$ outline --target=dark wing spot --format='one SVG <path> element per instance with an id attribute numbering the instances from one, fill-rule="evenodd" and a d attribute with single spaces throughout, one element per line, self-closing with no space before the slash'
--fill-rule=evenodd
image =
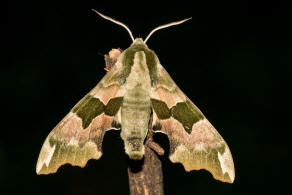
<path id="1" fill-rule="evenodd" d="M 110 99 L 110 100 L 107 104 L 105 108 L 105 114 L 110 116 L 114 116 L 118 111 L 121 106 L 121 105 L 123 101 L 123 97 L 118 97 L 114 98 Z"/>
<path id="2" fill-rule="evenodd" d="M 181 122 L 184 127 L 184 128 L 189 134 L 191 133 L 193 124 L 200 120 L 204 118 L 203 114 L 189 101 L 188 100 L 185 102 L 180 102 L 171 108 L 171 114 L 173 117 L 174 118 L 180 122 Z"/>
<path id="3" fill-rule="evenodd" d="M 87 95 L 80 103 L 73 108 L 73 112 L 77 114 L 82 120 L 82 125 L 84 129 L 88 127 L 91 122 L 95 117 L 99 115 L 104 111 L 105 107 L 105 105 L 97 98 L 95 98 L 89 95 Z"/>
<path id="4" fill-rule="evenodd" d="M 113 116 L 116 114 L 121 106 L 123 99 L 123 97 L 119 97 L 110 99 L 110 100 L 106 106 L 97 98 L 94 97 L 90 95 L 87 95 L 79 104 L 74 107 L 72 111 L 77 114 L 77 116 L 81 118 L 82 120 L 82 125 L 84 129 L 88 127 L 94 118 L 103 113 L 103 111 L 106 115 Z"/>
<path id="5" fill-rule="evenodd" d="M 165 119 L 170 118 L 171 114 L 170 111 L 165 102 L 155 99 L 151 99 L 152 106 L 159 119 Z"/>

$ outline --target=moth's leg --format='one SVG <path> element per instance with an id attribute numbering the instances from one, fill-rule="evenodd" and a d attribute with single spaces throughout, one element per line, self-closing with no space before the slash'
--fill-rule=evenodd
<path id="1" fill-rule="evenodd" d="M 165 152 L 163 148 L 157 143 L 152 140 L 150 140 L 146 142 L 147 146 L 157 153 L 157 154 L 161 156 L 164 155 Z"/>
<path id="2" fill-rule="evenodd" d="M 159 155 L 161 156 L 164 155 L 165 152 L 163 148 L 157 143 L 153 140 L 153 126 L 152 128 L 153 124 L 152 125 L 153 121 L 153 111 L 152 109 L 149 122 L 149 126 L 148 137 L 150 139 L 146 139 L 146 141 L 145 145 L 150 148 L 154 151 Z M 150 134 L 152 135 L 149 135 Z"/>

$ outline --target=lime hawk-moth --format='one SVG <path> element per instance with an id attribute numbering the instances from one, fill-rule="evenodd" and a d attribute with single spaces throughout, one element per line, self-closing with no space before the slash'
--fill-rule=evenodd
<path id="1" fill-rule="evenodd" d="M 102 154 L 102 143 L 105 132 L 112 129 L 121 130 L 121 137 L 124 142 L 125 150 L 130 159 L 139 160 L 143 158 L 144 152 L 144 141 L 147 134 L 150 117 L 152 117 L 152 125 L 154 132 L 165 133 L 169 137 L 170 151 L 170 161 L 182 163 L 186 171 L 205 169 L 211 173 L 215 179 L 230 183 L 234 181 L 235 174 L 232 156 L 228 146 L 220 135 L 203 114 L 178 87 L 160 63 L 158 58 L 154 51 L 148 48 L 145 41 L 157 30 L 184 22 L 188 19 L 159 26 L 152 31 L 144 41 L 140 38 L 134 39 L 130 30 L 126 25 L 94 10 L 100 16 L 124 27 L 129 33 L 133 42 L 130 47 L 123 51 L 119 50 L 109 60 L 111 64 L 107 67 L 108 71 L 101 81 L 83 98 L 71 110 L 51 132 L 46 139 L 40 152 L 36 168 L 37 174 L 46 174 L 55 173 L 60 166 L 68 163 L 75 166 L 84 167 L 89 159 L 99 159 Z"/>

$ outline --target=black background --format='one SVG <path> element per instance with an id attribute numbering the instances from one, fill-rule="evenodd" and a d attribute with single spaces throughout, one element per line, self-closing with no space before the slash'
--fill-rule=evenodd
<path id="1" fill-rule="evenodd" d="M 73 106 L 82 97 L 99 82 L 105 73 L 103 55 L 113 48 L 126 49 L 132 42 L 123 28 L 101 18 L 89 9 L 94 8 L 127 24 L 135 36 L 144 38 L 156 26 L 192 16 L 192 20 L 180 25 L 159 31 L 150 38 L 147 45 L 156 52 L 161 62 L 178 85 L 195 104 L 199 107 L 228 143 L 234 158 L 236 173 L 234 184 L 222 183 L 213 179 L 210 173 L 203 170 L 187 173 L 180 164 L 171 164 L 166 155 L 162 158 L 164 177 L 165 194 L 261 194 L 272 192 L 279 194 L 288 193 L 290 170 L 290 149 L 291 127 L 287 125 L 291 120 L 290 99 L 291 84 L 292 20 L 291 6 L 281 1 L 186 1 L 166 2 L 153 1 L 74 1 L 64 0 L 56 2 L 52 1 L 14 1 L 1 5 L 1 73 L 0 77 L 1 95 L 0 176 L 0 194 L 89 194 L 128 194 L 127 161 L 119 131 L 111 131 L 106 134 L 103 146 L 104 154 L 99 161 L 90 160 L 84 169 L 64 165 L 56 174 L 45 176 L 36 176 L 35 166 L 42 143 L 51 130 Z M 168 152 L 168 142 L 166 136 L 158 135 L 162 145 Z"/>

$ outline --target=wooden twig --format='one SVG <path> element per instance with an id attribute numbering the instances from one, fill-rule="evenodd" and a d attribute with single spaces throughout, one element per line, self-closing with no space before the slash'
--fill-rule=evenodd
<path id="1" fill-rule="evenodd" d="M 163 195 L 163 180 L 162 167 L 161 162 L 156 153 L 157 152 L 160 156 L 164 154 L 164 150 L 156 143 L 153 140 L 152 120 L 151 118 L 149 125 L 149 130 L 145 142 L 145 152 L 144 157 L 141 161 L 137 161 L 129 160 L 128 173 L 129 178 L 130 194 L 133 195 Z M 153 151 L 154 149 L 156 152 Z"/>

